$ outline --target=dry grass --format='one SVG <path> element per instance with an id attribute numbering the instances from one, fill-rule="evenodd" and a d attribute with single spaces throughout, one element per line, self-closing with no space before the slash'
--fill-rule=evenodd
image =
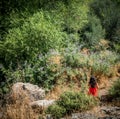
<path id="1" fill-rule="evenodd" d="M 16 100 L 12 99 L 11 101 L 11 99 L 7 97 L 6 100 L 6 104 L 2 107 L 1 111 L 2 111 L 4 116 L 0 119 L 38 119 L 39 116 L 40 115 L 35 112 L 34 111 L 30 106 L 29 104 L 30 100 L 26 97 L 25 96 L 23 93 L 24 98 L 20 98 Z"/>
<path id="2" fill-rule="evenodd" d="M 67 82 L 65 83 L 59 84 L 54 87 L 46 96 L 46 99 L 55 99 L 55 100 L 59 99 L 60 95 L 64 93 L 64 92 L 71 91 L 71 90 L 75 92 L 80 92 L 81 91 L 81 87 L 80 84 L 72 82 L 70 83 L 71 82 Z"/>
<path id="3" fill-rule="evenodd" d="M 21 101 L 23 102 L 19 101 L 15 101 L 17 102 L 14 104 L 7 104 L 2 111 L 3 111 L 4 117 L 3 115 L 2 119 L 38 119 L 38 117 L 39 115 L 35 113 L 32 109 L 26 102 L 27 101 Z"/>

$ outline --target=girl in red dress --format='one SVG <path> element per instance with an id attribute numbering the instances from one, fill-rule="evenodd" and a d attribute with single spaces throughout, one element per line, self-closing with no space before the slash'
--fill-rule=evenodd
<path id="1" fill-rule="evenodd" d="M 98 95 L 98 85 L 95 78 L 93 76 L 90 78 L 89 85 L 89 90 L 88 94 L 91 95 L 95 96 L 96 98 Z"/>

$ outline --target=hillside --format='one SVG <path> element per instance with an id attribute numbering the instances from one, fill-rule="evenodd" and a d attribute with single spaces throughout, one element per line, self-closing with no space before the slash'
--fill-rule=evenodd
<path id="1" fill-rule="evenodd" d="M 99 110 L 100 114 L 96 113 L 96 114 L 101 115 L 100 110 L 105 110 L 107 112 L 106 108 L 110 105 L 116 110 L 115 105 L 119 108 L 120 96 L 120 30 L 120 0 L 68 0 L 32 0 L 28 1 L 22 0 L 19 1 L 13 0 L 2 1 L 0 5 L 0 22 L 1 20 L 0 29 L 0 101 L 1 109 L 0 118 L 5 119 L 36 119 L 45 118 L 46 114 L 51 114 L 55 119 L 67 116 L 70 118 L 72 114 L 77 113 L 84 115 L 84 114 L 88 109 L 91 116 L 95 110 Z M 97 99 L 88 95 L 88 83 L 91 76 L 94 76 L 99 86 Z M 52 106 L 49 106 L 44 109 L 39 107 L 36 114 L 36 109 L 31 109 L 31 103 L 35 101 L 41 101 L 41 94 L 44 94 L 43 102 L 39 103 L 44 105 L 44 101 L 46 101 L 48 105 L 55 102 Z M 14 86 L 17 91 L 14 93 Z M 37 90 L 43 90 L 42 93 Z M 107 114 L 103 116 L 110 116 Z"/>

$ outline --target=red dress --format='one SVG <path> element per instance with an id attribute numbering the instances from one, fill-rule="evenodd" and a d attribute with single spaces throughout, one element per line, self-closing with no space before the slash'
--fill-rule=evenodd
<path id="1" fill-rule="evenodd" d="M 89 87 L 89 92 L 87 93 L 94 96 L 98 96 L 98 88 L 96 87 Z"/>

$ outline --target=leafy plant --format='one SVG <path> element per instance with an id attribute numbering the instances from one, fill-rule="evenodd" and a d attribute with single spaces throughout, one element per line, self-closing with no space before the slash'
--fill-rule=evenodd
<path id="1" fill-rule="evenodd" d="M 63 41 L 65 38 L 65 33 L 61 32 L 59 28 L 55 28 L 57 27 L 49 21 L 47 21 L 43 13 L 44 12 L 38 12 L 32 16 L 28 18 L 24 21 L 23 25 L 19 26 L 15 28 L 10 29 L 9 32 L 6 37 L 4 42 L 0 42 L 0 44 L 2 47 L 0 49 L 0 54 L 1 52 L 0 58 L 3 58 L 6 63 L 6 65 L 8 65 L 12 62 L 16 63 L 17 64 L 22 62 L 22 64 L 24 60 L 31 60 L 38 56 L 40 53 L 44 54 L 48 52 L 51 49 L 57 49 L 59 50 L 63 43 Z"/>
<path id="2" fill-rule="evenodd" d="M 56 104 L 53 105 L 48 107 L 48 110 L 47 108 L 46 113 L 50 114 L 49 113 L 53 116 L 51 117 L 54 117 L 56 119 L 60 119 L 62 117 L 66 114 L 66 109 L 65 108 L 60 106 Z"/>
<path id="3" fill-rule="evenodd" d="M 109 91 L 109 93 L 112 97 L 113 99 L 116 98 L 120 100 L 120 78 L 116 81 L 115 81 L 113 85 Z"/>
<path id="4" fill-rule="evenodd" d="M 96 49 L 94 48 L 98 49 L 96 47 L 100 45 L 98 44 L 100 40 L 104 38 L 105 33 L 104 29 L 103 29 L 101 24 L 100 19 L 99 19 L 94 15 L 90 15 L 88 18 L 89 22 L 88 23 L 84 28 L 82 36 L 83 40 L 83 42 L 86 42 L 86 46 L 87 44 L 89 48 Z"/>
<path id="5" fill-rule="evenodd" d="M 92 97 L 80 92 L 74 92 L 70 91 L 72 92 L 65 92 L 61 95 L 59 99 L 56 103 L 55 105 L 51 106 L 47 109 L 47 113 L 48 112 L 54 116 L 54 117 L 58 117 L 59 118 L 65 115 L 65 114 L 69 114 L 73 112 L 80 111 L 82 111 L 90 108 L 96 105 L 97 104 L 95 99 Z"/>
<path id="6" fill-rule="evenodd" d="M 114 34 L 117 28 L 117 25 L 119 21 L 120 14 L 119 9 L 120 11 L 119 7 L 120 8 L 118 3 L 116 2 L 118 1 L 108 0 L 100 1 L 94 0 L 92 4 L 91 3 L 91 8 L 92 8 L 94 12 L 98 17 L 101 21 L 102 25 L 105 29 L 106 33 L 106 37 L 107 39 L 111 39 L 111 41 L 115 41 L 117 40 L 111 37 L 114 35 Z"/>
<path id="7" fill-rule="evenodd" d="M 60 105 L 66 108 L 67 113 L 72 112 L 79 110 L 79 111 L 83 110 L 88 109 L 95 104 L 95 100 L 91 97 L 88 97 L 90 96 L 83 94 L 85 93 L 82 93 L 78 92 L 80 93 L 76 92 L 65 92 L 65 93 L 61 95 L 59 100 L 58 103 Z"/>

